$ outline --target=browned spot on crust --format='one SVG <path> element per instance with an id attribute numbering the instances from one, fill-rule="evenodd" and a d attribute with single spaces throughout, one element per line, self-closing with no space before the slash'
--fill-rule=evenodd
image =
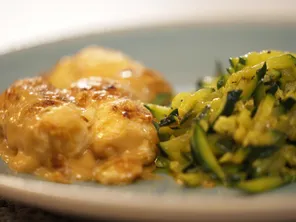
<path id="1" fill-rule="evenodd" d="M 122 114 L 124 117 L 129 118 L 130 118 L 129 113 L 127 111 L 123 111 Z"/>
<path id="2" fill-rule="evenodd" d="M 53 156 L 51 161 L 52 163 L 52 167 L 58 169 L 56 168 L 61 168 L 65 167 L 65 161 L 66 161 L 64 156 L 60 154 L 56 154 L 58 155 Z"/>
<path id="3" fill-rule="evenodd" d="M 118 111 L 118 107 L 119 106 L 115 105 L 113 106 L 112 107 L 113 112 L 114 111 Z"/>
<path id="4" fill-rule="evenodd" d="M 118 88 L 116 84 L 105 84 L 93 85 L 90 87 L 72 87 L 68 89 L 57 89 L 49 85 L 44 79 L 38 78 L 21 80 L 12 85 L 0 98 L 0 136 L 4 137 L 5 142 L 9 142 L 9 150 L 24 150 L 26 155 L 33 160 L 38 160 L 39 167 L 40 172 L 35 173 L 51 180 L 61 182 L 69 182 L 72 178 L 74 169 L 70 164 L 69 159 L 78 157 L 84 150 L 94 146 L 95 143 L 102 144 L 101 140 L 98 141 L 93 138 L 100 129 L 100 127 L 96 128 L 96 121 L 100 123 L 99 119 L 107 116 L 99 116 L 101 108 L 105 113 L 118 112 L 113 116 L 115 120 L 115 125 L 119 121 L 123 121 L 128 123 L 136 123 L 134 127 L 127 129 L 130 135 L 137 131 L 139 125 L 148 128 L 140 134 L 139 138 L 143 140 L 132 144 L 131 147 L 123 147 L 123 149 L 130 149 L 134 152 L 137 160 L 119 161 L 114 164 L 118 164 L 118 175 L 127 177 L 129 183 L 142 175 L 142 167 L 147 163 L 153 160 L 155 152 L 157 140 L 156 132 L 153 126 L 148 124 L 152 122 L 152 116 L 148 110 L 139 102 L 131 99 L 127 96 L 128 92 Z M 116 150 L 120 145 L 123 140 L 120 137 L 114 144 L 114 152 L 111 145 L 109 151 L 112 152 L 121 159 L 121 149 Z M 146 145 L 146 141 L 149 147 L 151 143 L 151 150 L 146 150 L 146 147 L 142 148 L 141 144 Z M 101 160 L 97 156 L 93 158 L 94 165 Z M 111 178 L 118 184 L 121 179 L 117 177 Z M 106 152 L 108 144 L 102 146 L 102 152 Z M 83 159 L 80 166 L 88 169 L 88 164 L 84 165 Z M 134 165 L 139 168 L 131 175 L 130 170 L 135 169 Z M 141 147 L 140 154 L 133 148 Z M 133 119 L 129 122 L 124 118 Z M 112 181 L 104 180 L 108 183 L 112 183 Z M 35 146 L 40 148 L 35 150 Z M 104 161 L 109 161 L 104 157 Z M 20 138 L 24 141 L 19 142 Z M 24 132 L 21 137 L 18 136 Z M 89 158 L 84 161 L 88 162 Z"/>
<path id="5" fill-rule="evenodd" d="M 89 122 L 89 121 L 85 116 L 81 116 L 81 117 L 85 122 Z"/>

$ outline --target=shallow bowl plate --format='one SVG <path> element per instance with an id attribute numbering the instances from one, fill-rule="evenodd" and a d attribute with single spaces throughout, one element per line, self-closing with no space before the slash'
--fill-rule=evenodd
<path id="1" fill-rule="evenodd" d="M 4 163 L 0 161 L 0 195 L 9 198 L 44 208 L 65 213 L 87 216 L 96 218 L 101 217 L 120 219 L 158 219 L 171 221 L 176 220 L 206 220 L 224 219 L 228 221 L 241 219 L 247 216 L 249 220 L 258 220 L 296 219 L 296 183 L 271 192 L 255 196 L 246 196 L 237 191 L 224 188 L 206 189 L 199 188 L 191 189 L 178 186 L 170 177 L 163 175 L 158 180 L 148 181 L 143 181 L 124 187 L 108 187 L 92 183 L 78 183 L 70 185 L 58 184 L 47 182 L 31 176 L 20 174 L 16 175 L 7 168 Z M 0 86 L 1 92 L 16 79 L 36 75 L 54 65 L 61 56 L 71 54 L 88 45 L 100 45 L 121 50 L 150 67 L 160 70 L 173 85 L 177 91 L 194 89 L 196 80 L 202 76 L 215 74 L 215 61 L 221 61 L 224 67 L 228 67 L 228 57 L 233 56 L 238 56 L 253 50 L 272 49 L 296 51 L 296 30 L 288 25 L 275 26 L 269 25 L 217 25 L 211 25 L 194 25 L 151 28 L 139 29 L 101 34 L 92 34 L 64 40 L 14 52 L 0 56 Z"/>

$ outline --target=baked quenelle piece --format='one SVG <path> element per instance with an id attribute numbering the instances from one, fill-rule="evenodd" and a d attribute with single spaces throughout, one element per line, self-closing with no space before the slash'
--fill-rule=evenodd
<path id="1" fill-rule="evenodd" d="M 119 51 L 93 46 L 81 50 L 75 55 L 63 57 L 52 69 L 45 74 L 50 82 L 55 86 L 59 88 L 67 88 L 74 82 L 82 78 L 97 76 L 111 79 L 119 81 L 124 86 L 129 88 L 134 97 L 144 102 L 155 103 L 166 105 L 171 101 L 172 95 L 172 88 L 169 83 L 165 80 L 159 72 L 148 68 Z"/>
<path id="2" fill-rule="evenodd" d="M 1 140 L 0 155 L 10 168 L 18 172 L 29 173 L 41 176 L 49 180 L 58 182 L 69 183 L 74 180 L 92 180 L 105 184 L 127 184 L 147 174 L 156 156 L 158 139 L 156 130 L 152 123 L 152 117 L 149 111 L 138 101 L 131 99 L 132 93 L 113 80 L 104 79 L 97 77 L 82 79 L 75 83 L 70 83 L 68 89 L 58 89 L 41 76 L 17 81 L 0 96 L 0 118 Z"/>

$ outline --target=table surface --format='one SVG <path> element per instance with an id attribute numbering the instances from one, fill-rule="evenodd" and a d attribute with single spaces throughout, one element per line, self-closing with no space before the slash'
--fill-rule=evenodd
<path id="1" fill-rule="evenodd" d="M 39 209 L 23 205 L 23 204 L 8 201 L 0 197 L 0 221 L 3 222 L 27 222 L 32 221 L 53 222 L 76 222 L 81 221 L 88 222 L 90 220 L 84 219 L 76 218 L 69 216 L 60 215 L 49 212 Z M 102 220 L 98 220 L 101 221 L 105 221 L 103 218 Z"/>
<path id="2" fill-rule="evenodd" d="M 271 23 L 286 21 L 292 22 L 296 20 L 295 9 L 296 5 L 296 1 L 292 0 L 264 0 L 260 1 L 250 0 L 245 4 L 241 4 L 241 1 L 231 0 L 209 0 L 205 1 L 193 0 L 127 0 L 123 1 L 115 0 L 86 0 L 80 1 L 66 0 L 62 1 L 56 0 L 47 1 L 37 0 L 28 0 L 24 1 L 14 0 L 0 0 L 1 5 L 0 10 L 0 25 L 1 29 L 0 42 L 0 54 L 13 50 L 63 38 L 63 37 L 76 35 L 82 32 L 92 32 L 96 31 L 104 32 L 119 28 L 121 29 L 139 26 L 157 25 L 169 23 L 190 22 L 198 23 L 229 22 L 256 22 L 261 21 Z M 5 200 L 0 197 L 0 221 L 7 222 L 43 221 L 45 222 L 58 221 L 80 221 L 78 219 L 57 215 L 41 210 Z"/>

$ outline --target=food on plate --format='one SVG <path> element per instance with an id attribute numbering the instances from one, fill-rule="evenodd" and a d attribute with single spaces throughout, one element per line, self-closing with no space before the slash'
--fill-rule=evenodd
<path id="1" fill-rule="evenodd" d="M 236 188 L 248 193 L 261 193 L 294 182 L 296 178 L 296 58 L 294 53 L 273 50 L 249 53 L 240 57 L 230 58 L 230 67 L 224 72 L 219 65 L 216 76 L 206 76 L 198 81 L 198 90 L 194 92 L 181 92 L 171 100 L 172 90 L 168 83 L 156 72 L 149 69 L 119 52 L 91 46 L 71 57 L 65 57 L 49 72 L 42 76 L 20 80 L 11 85 L 0 97 L 0 157 L 16 172 L 31 173 L 55 182 L 70 183 L 75 180 L 92 181 L 110 185 L 129 184 L 140 178 L 147 178 L 155 168 L 167 170 L 179 184 L 192 187 L 213 187 L 219 185 Z"/>
<path id="2" fill-rule="evenodd" d="M 134 60 L 122 52 L 95 46 L 91 46 L 83 49 L 73 56 L 67 56 L 61 59 L 51 70 L 46 73 L 46 76 L 53 85 L 59 88 L 67 88 L 74 82 L 82 78 L 97 76 L 116 80 L 121 84 L 128 88 L 132 93 L 133 97 L 145 102 L 155 103 L 164 105 L 168 105 L 170 103 L 172 96 L 172 88 L 168 82 L 163 78 L 161 74 L 154 70 L 148 68 L 139 62 Z"/>
<path id="3" fill-rule="evenodd" d="M 55 87 L 42 77 L 36 77 L 17 81 L 0 96 L 0 133 L 2 140 L 0 148 L 0 155 L 10 168 L 18 172 L 31 173 L 55 182 L 69 183 L 74 180 L 95 181 L 104 184 L 128 184 L 139 178 L 147 176 L 152 169 L 153 162 L 156 156 L 158 139 L 156 130 L 152 122 L 152 116 L 140 101 L 130 99 L 132 93 L 123 87 L 116 81 L 95 77 L 79 80 L 66 89 L 59 89 Z"/>
<path id="4" fill-rule="evenodd" d="M 259 52 L 252 52 L 242 56 L 230 59 L 230 66 L 226 72 L 212 77 L 207 77 L 199 81 L 200 88 L 195 92 L 183 92 L 176 95 L 173 99 L 170 106 L 161 106 L 153 104 L 145 104 L 154 116 L 160 141 L 159 145 L 160 153 L 156 161 L 156 167 L 168 169 L 178 182 L 187 186 L 194 187 L 198 186 L 209 187 L 220 185 L 237 188 L 249 193 L 258 193 L 266 191 L 294 182 L 296 177 L 296 59 L 293 53 L 268 50 Z"/>

